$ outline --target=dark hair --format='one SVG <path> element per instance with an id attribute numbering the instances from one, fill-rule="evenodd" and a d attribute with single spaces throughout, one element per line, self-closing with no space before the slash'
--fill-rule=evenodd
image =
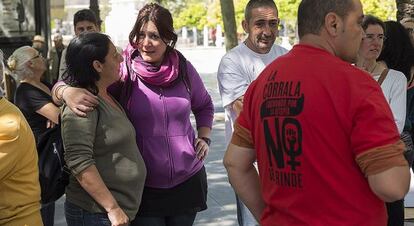
<path id="1" fill-rule="evenodd" d="M 85 32 L 87 33 L 82 33 L 71 41 L 67 48 L 66 56 L 67 70 L 67 74 L 64 75 L 63 80 L 72 86 L 77 87 L 84 88 L 95 94 L 99 92 L 96 82 L 99 81 L 100 77 L 98 73 L 93 66 L 93 62 L 97 60 L 102 63 L 105 63 L 105 58 L 109 51 L 109 47 L 111 42 L 109 36 L 96 32 Z"/>
<path id="2" fill-rule="evenodd" d="M 380 19 L 372 15 L 365 15 L 363 21 L 361 25 L 365 32 L 369 25 L 377 25 L 381 26 L 385 34 L 385 26 L 384 22 Z"/>
<path id="3" fill-rule="evenodd" d="M 298 34 L 300 38 L 307 34 L 313 34 L 318 35 L 324 23 L 326 15 L 331 12 L 335 13 L 341 17 L 341 18 L 345 18 L 349 12 L 355 7 L 352 0 L 302 0 L 299 6 L 298 11 Z"/>
<path id="4" fill-rule="evenodd" d="M 168 46 L 167 51 L 173 49 L 177 41 L 177 34 L 174 32 L 172 15 L 167 9 L 155 3 L 147 3 L 139 12 L 135 24 L 132 30 L 129 35 L 129 43 L 134 47 L 136 47 L 140 31 L 143 25 L 150 21 L 154 23 L 157 28 L 161 38 Z"/>
<path id="5" fill-rule="evenodd" d="M 273 0 L 250 0 L 247 4 L 245 8 L 245 19 L 248 23 L 251 18 L 252 14 L 252 10 L 256 8 L 262 7 L 266 7 L 273 8 L 277 11 L 277 7 Z"/>
<path id="6" fill-rule="evenodd" d="M 404 26 L 397 22 L 393 21 L 385 21 L 385 35 L 387 38 L 384 43 L 383 49 L 377 61 L 384 61 L 387 65 L 388 68 L 400 71 L 405 75 L 408 81 L 410 80 L 411 72 L 411 67 L 414 66 L 414 47 L 413 47 L 408 33 Z"/>
<path id="7" fill-rule="evenodd" d="M 83 9 L 78 11 L 74 14 L 73 24 L 75 27 L 77 23 L 83 21 L 88 21 L 95 24 L 96 25 L 98 25 L 98 21 L 96 16 L 94 12 L 92 10 L 88 9 Z"/>

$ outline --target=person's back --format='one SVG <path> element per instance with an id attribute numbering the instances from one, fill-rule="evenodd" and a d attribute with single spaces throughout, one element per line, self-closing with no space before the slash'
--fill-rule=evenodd
<path id="1" fill-rule="evenodd" d="M 0 225 L 15 226 L 20 226 L 24 225 L 33 226 L 38 226 L 43 225 L 40 215 L 40 188 L 39 184 L 37 163 L 38 161 L 34 138 L 29 126 L 21 112 L 13 105 L 4 98 L 0 98 Z"/>
<path id="2" fill-rule="evenodd" d="M 224 160 L 233 187 L 263 226 L 326 225 L 358 225 L 377 226 L 386 225 L 387 219 L 384 202 L 392 202 L 402 198 L 407 192 L 410 180 L 408 164 L 403 155 L 404 145 L 401 141 L 390 109 L 378 84 L 364 72 L 350 65 L 356 61 L 363 34 L 361 23 L 363 18 L 362 3 L 358 0 L 302 0 L 298 12 L 298 32 L 301 42 L 287 54 L 277 59 L 264 70 L 248 89 L 244 98 L 244 105 L 236 124 L 231 143 L 228 148 Z M 257 157 L 259 175 L 254 171 L 253 163 Z"/>
<path id="3" fill-rule="evenodd" d="M 49 51 L 48 58 L 50 66 L 50 79 L 48 82 L 52 84 L 56 83 L 59 77 L 59 69 L 63 50 L 67 47 L 63 44 L 63 38 L 61 34 L 58 33 L 53 37 L 54 45 Z"/>
<path id="4" fill-rule="evenodd" d="M 47 129 L 48 118 L 36 112 L 47 103 L 53 103 L 51 97 L 46 93 L 40 89 L 28 83 L 24 82 L 17 87 L 15 95 L 15 103 L 23 113 L 31 128 L 34 134 L 36 142 L 40 135 L 44 133 Z M 50 84 L 44 83 L 45 84 L 51 88 Z"/>
<path id="5" fill-rule="evenodd" d="M 240 111 L 243 105 L 243 97 L 248 87 L 257 77 L 262 72 L 265 67 L 278 57 L 286 53 L 288 51 L 274 43 L 279 32 L 278 25 L 280 21 L 277 7 L 274 1 L 262 0 L 250 0 L 245 7 L 244 18 L 242 22 L 242 26 L 247 36 L 243 42 L 226 53 L 221 60 L 217 73 L 217 82 L 225 113 L 225 143 L 229 144 L 233 131 L 233 126 Z M 236 194 L 237 214 L 237 219 L 240 226 L 254 226 L 258 225 L 252 214 Z"/>
<path id="6" fill-rule="evenodd" d="M 367 112 L 362 112 L 359 108 L 369 108 L 377 98 L 371 98 L 381 92 L 376 83 L 366 74 L 323 50 L 305 45 L 297 45 L 293 50 L 270 65 L 250 88 L 251 97 L 247 107 L 251 113 L 248 125 L 253 131 L 253 140 L 256 150 L 262 150 L 257 155 L 265 200 L 271 200 L 264 212 L 262 225 L 271 225 L 275 218 L 282 225 L 317 225 L 322 222 L 326 225 L 379 225 L 387 220 L 384 204 L 371 190 L 355 159 L 363 150 L 388 144 L 390 138 L 382 139 L 384 134 L 378 134 L 378 139 L 374 144 L 366 141 L 367 136 L 358 136 L 354 123 L 361 117 L 367 124 L 361 123 L 358 127 L 362 135 L 376 129 L 368 126 L 368 121 L 380 120 Z M 395 124 L 384 128 L 391 134 L 397 134 Z M 388 105 L 382 105 L 382 111 L 390 111 Z M 397 135 L 391 139 L 399 140 Z M 349 200 L 359 200 L 354 202 Z"/>

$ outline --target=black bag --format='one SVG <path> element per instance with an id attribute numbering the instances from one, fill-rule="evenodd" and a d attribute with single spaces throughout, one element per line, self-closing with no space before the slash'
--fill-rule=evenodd
<path id="1" fill-rule="evenodd" d="M 65 188 L 69 181 L 69 175 L 64 159 L 64 153 L 63 142 L 61 136 L 61 128 L 59 124 L 54 127 L 47 130 L 46 132 L 39 136 L 37 145 L 38 155 L 39 177 L 40 184 L 41 188 L 41 203 L 47 203 L 55 201 L 61 197 L 65 192 Z"/>

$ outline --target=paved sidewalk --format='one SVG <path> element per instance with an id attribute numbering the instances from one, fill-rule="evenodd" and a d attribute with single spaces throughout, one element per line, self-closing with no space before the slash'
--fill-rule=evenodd
<path id="1" fill-rule="evenodd" d="M 210 148 L 210 152 L 205 162 L 206 169 L 208 177 L 208 209 L 198 214 L 194 225 L 205 226 L 236 226 L 237 224 L 235 197 L 234 193 L 228 182 L 226 171 L 222 163 L 224 152 L 226 147 L 224 137 L 224 123 L 222 114 L 216 114 L 212 135 L 212 144 Z"/>

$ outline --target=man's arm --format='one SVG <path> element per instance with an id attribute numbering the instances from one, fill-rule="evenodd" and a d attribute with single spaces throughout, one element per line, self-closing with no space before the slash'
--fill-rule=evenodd
<path id="1" fill-rule="evenodd" d="M 242 96 L 240 97 L 233 102 L 231 103 L 231 107 L 235 113 L 236 115 L 236 117 L 238 117 L 243 107 L 243 100 L 244 96 Z"/>
<path id="2" fill-rule="evenodd" d="M 250 81 L 246 72 L 242 71 L 242 66 L 240 62 L 234 60 L 234 54 L 229 54 L 223 57 L 220 63 L 217 74 L 217 78 L 220 95 L 222 99 L 223 107 L 230 106 L 238 115 L 241 110 L 243 101 L 243 97 L 250 83 Z"/>
<path id="3" fill-rule="evenodd" d="M 386 202 L 392 202 L 398 200 L 403 199 L 409 189 L 410 181 L 410 176 L 408 164 L 403 155 L 405 149 L 405 145 L 401 140 L 393 144 L 386 145 L 369 150 L 357 156 L 356 160 L 361 170 L 366 176 L 371 190 L 382 200 Z"/>
<path id="4" fill-rule="evenodd" d="M 368 176 L 368 180 L 371 190 L 381 199 L 386 202 L 392 202 L 403 199 L 407 193 L 409 189 L 410 185 L 410 175 L 408 166 L 398 166 L 374 175 Z"/>
<path id="5" fill-rule="evenodd" d="M 230 143 L 225 154 L 224 158 L 223 163 L 228 173 L 229 180 L 233 188 L 243 202 L 249 209 L 252 213 L 258 222 L 260 222 L 260 218 L 265 206 L 264 200 L 262 199 L 259 176 L 253 164 L 256 160 L 256 155 L 254 149 L 246 148 L 238 146 L 234 144 Z"/>
<path id="6" fill-rule="evenodd" d="M 357 163 L 362 173 L 364 174 L 371 189 L 378 197 L 384 201 L 389 202 L 395 201 L 403 198 L 409 189 L 410 177 L 408 163 L 403 154 L 406 148 L 404 143 L 401 140 L 390 108 L 379 86 L 368 83 L 361 88 L 368 91 L 367 95 L 356 97 L 357 103 L 354 108 L 353 125 L 350 136 L 351 146 Z"/>

